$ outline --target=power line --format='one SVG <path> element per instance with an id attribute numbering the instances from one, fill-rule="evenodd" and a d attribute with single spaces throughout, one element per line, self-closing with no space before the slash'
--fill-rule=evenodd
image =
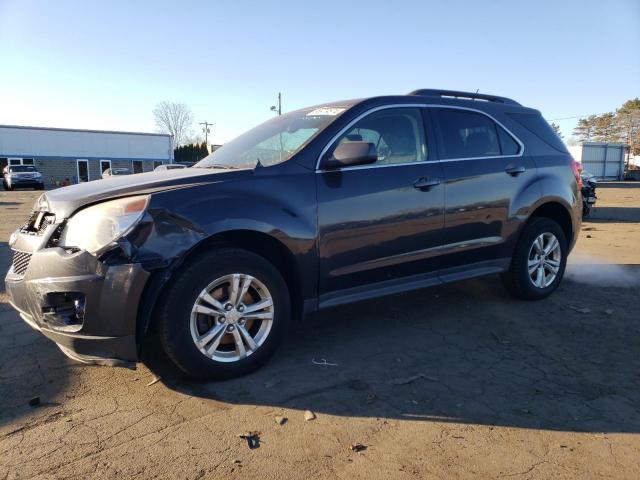
<path id="1" fill-rule="evenodd" d="M 594 114 L 580 115 L 564 117 L 549 119 L 547 120 L 550 121 L 563 120 L 579 118 L 584 118 L 588 117 L 592 115 L 597 115 L 595 116 L 603 115 L 606 113 L 612 113 L 610 112 L 602 112 L 604 113 Z"/>

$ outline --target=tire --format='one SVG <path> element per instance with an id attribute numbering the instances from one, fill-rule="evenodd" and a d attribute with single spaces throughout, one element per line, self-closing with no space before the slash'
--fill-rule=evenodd
<path id="1" fill-rule="evenodd" d="M 273 354 L 287 331 L 290 320 L 290 297 L 286 283 L 276 268 L 264 258 L 247 251 L 233 248 L 220 248 L 204 254 L 191 261 L 177 273 L 157 310 L 159 338 L 163 349 L 176 366 L 189 376 L 197 379 L 218 380 L 227 379 L 247 374 L 264 365 Z M 241 291 L 245 281 L 251 278 L 250 285 L 245 293 L 228 312 L 224 309 L 232 302 L 232 283 L 236 278 Z M 271 305 L 247 314 L 246 318 L 239 312 L 261 304 L 268 304 L 267 297 L 271 299 Z M 252 336 L 253 348 L 245 336 L 248 332 Z M 210 300 L 203 300 L 202 296 L 206 291 Z M 200 310 L 204 308 L 207 313 L 194 312 L 196 308 Z M 202 345 L 196 345 L 196 338 L 201 339 Z M 263 315 L 264 319 L 252 319 L 256 316 Z M 216 335 L 205 342 L 207 335 Z M 218 301 L 218 307 L 208 301 Z M 242 348 L 246 350 L 243 357 Z"/>
<path id="2" fill-rule="evenodd" d="M 44 184 L 41 184 L 34 188 L 34 190 L 44 190 Z"/>
<path id="3" fill-rule="evenodd" d="M 521 234 L 512 258 L 509 270 L 501 276 L 504 285 L 515 297 L 527 300 L 539 300 L 547 297 L 556 289 L 562 279 L 566 267 L 567 253 L 567 242 L 563 231 L 558 223 L 548 218 L 539 217 L 531 219 L 524 228 Z M 548 247 L 553 244 L 552 237 L 557 240 L 558 247 L 547 255 L 538 255 L 539 248 L 533 242 L 542 237 L 544 246 Z M 557 270 L 551 279 L 557 263 Z M 559 256 L 554 255 L 557 251 Z M 542 274 L 539 272 L 542 267 Z M 538 262 L 536 267 L 534 262 Z"/>

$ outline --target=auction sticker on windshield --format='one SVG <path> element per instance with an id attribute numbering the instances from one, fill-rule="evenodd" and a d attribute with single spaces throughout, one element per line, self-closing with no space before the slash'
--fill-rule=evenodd
<path id="1" fill-rule="evenodd" d="M 340 114 L 346 110 L 346 108 L 338 107 L 321 107 L 307 113 L 306 116 L 335 116 Z"/>

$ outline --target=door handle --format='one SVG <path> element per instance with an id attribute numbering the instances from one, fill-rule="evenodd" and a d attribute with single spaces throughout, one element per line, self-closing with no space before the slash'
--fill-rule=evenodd
<path id="1" fill-rule="evenodd" d="M 413 183 L 414 188 L 421 190 L 427 190 L 431 188 L 440 184 L 440 179 L 436 178 L 421 177 Z"/>
<path id="2" fill-rule="evenodd" d="M 517 165 L 510 164 L 505 168 L 505 172 L 510 175 L 512 176 L 516 176 L 526 171 L 525 167 L 520 165 L 515 166 Z"/>

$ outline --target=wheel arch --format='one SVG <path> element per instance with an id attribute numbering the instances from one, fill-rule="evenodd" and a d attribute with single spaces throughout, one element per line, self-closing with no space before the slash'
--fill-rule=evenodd
<path id="1" fill-rule="evenodd" d="M 153 327 L 155 315 L 154 311 L 163 293 L 169 287 L 171 278 L 180 273 L 184 267 L 194 260 L 201 254 L 214 248 L 229 247 L 240 248 L 261 256 L 274 265 L 282 276 L 289 290 L 291 301 L 291 311 L 293 318 L 301 318 L 304 306 L 300 272 L 294 254 L 284 243 L 273 236 L 259 231 L 237 229 L 219 232 L 203 239 L 186 252 L 170 266 L 165 269 L 154 272 L 146 286 L 138 312 L 136 335 L 137 344 L 141 345 L 149 330 Z"/>
<path id="2" fill-rule="evenodd" d="M 531 221 L 534 218 L 549 218 L 559 224 L 565 235 L 567 243 L 567 247 L 571 245 L 575 234 L 573 222 L 569 207 L 565 206 L 561 201 L 555 200 L 551 200 L 537 206 L 530 215 L 527 223 Z"/>

